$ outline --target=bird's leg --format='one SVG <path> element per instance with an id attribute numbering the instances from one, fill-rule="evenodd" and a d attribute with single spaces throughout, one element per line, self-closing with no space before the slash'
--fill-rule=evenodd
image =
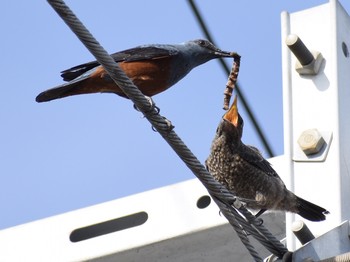
<path id="1" fill-rule="evenodd" d="M 259 218 L 258 217 L 263 214 L 266 210 L 267 209 L 262 209 L 254 216 L 246 209 L 245 204 L 244 204 L 239 200 L 235 199 L 237 200 L 233 203 L 234 208 L 238 209 L 245 217 L 246 216 L 248 215 L 254 218 L 255 218 L 254 224 L 259 226 L 263 224 L 263 219 Z"/>
<path id="2" fill-rule="evenodd" d="M 257 218 L 263 214 L 266 210 L 267 209 L 260 209 L 262 210 L 258 211 L 257 215 L 256 213 L 255 216 Z"/>
<path id="3" fill-rule="evenodd" d="M 237 80 L 239 71 L 240 63 L 240 55 L 236 54 L 238 53 L 233 53 L 234 60 L 232 68 L 229 76 L 228 79 L 224 93 L 224 104 L 223 108 L 224 110 L 228 110 L 230 101 L 232 94 L 233 90 L 235 87 Z"/>
<path id="4" fill-rule="evenodd" d="M 160 108 L 156 106 L 156 105 L 152 98 L 148 96 L 145 96 L 148 101 L 149 101 L 150 105 L 150 111 L 154 109 L 155 109 L 156 113 L 159 114 L 160 112 Z"/>
<path id="5" fill-rule="evenodd" d="M 232 202 L 233 207 L 239 210 L 243 205 L 244 208 L 244 205 L 239 199 L 235 198 L 233 204 Z"/>
<path id="6" fill-rule="evenodd" d="M 145 96 L 145 98 L 149 101 L 150 105 L 150 109 L 149 109 L 144 113 L 147 114 L 148 114 L 154 111 L 155 111 L 156 114 L 159 114 L 160 112 L 160 108 L 156 106 L 156 105 L 152 98 L 148 96 Z M 167 125 L 168 129 L 168 131 L 171 131 L 174 127 L 171 122 L 171 121 L 164 117 L 163 118 Z M 135 110 L 139 111 L 140 113 L 140 109 L 134 104 L 133 106 Z M 156 132 L 158 132 L 157 131 L 154 126 L 152 126 L 152 130 Z"/>

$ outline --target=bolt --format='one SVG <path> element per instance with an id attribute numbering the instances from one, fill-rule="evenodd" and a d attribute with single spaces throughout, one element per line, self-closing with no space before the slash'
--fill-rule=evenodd
<path id="1" fill-rule="evenodd" d="M 317 51 L 310 51 L 298 36 L 294 34 L 289 34 L 286 39 L 286 43 L 288 47 L 296 57 L 297 59 L 295 66 L 295 70 L 301 75 L 314 75 L 318 74 L 324 59 L 321 53 Z"/>
<path id="2" fill-rule="evenodd" d="M 325 141 L 322 136 L 316 128 L 312 129 L 304 130 L 297 141 L 300 147 L 306 155 L 310 155 L 318 153 L 322 148 L 325 143 Z"/>
<path id="3" fill-rule="evenodd" d="M 297 58 L 301 64 L 302 65 L 304 66 L 310 64 L 314 59 L 313 55 L 298 36 L 294 34 L 289 34 L 286 39 L 286 43 L 289 48 Z"/>
<path id="4" fill-rule="evenodd" d="M 299 220 L 292 222 L 292 230 L 294 234 L 298 239 L 302 245 L 303 245 L 310 241 L 314 239 L 315 237 L 307 226 L 303 221 Z"/>

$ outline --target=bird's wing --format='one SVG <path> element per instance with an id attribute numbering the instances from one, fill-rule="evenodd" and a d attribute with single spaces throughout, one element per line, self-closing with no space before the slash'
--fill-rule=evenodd
<path id="1" fill-rule="evenodd" d="M 248 146 L 244 145 L 244 150 L 241 150 L 240 155 L 243 159 L 247 161 L 251 164 L 264 172 L 269 175 L 275 177 L 279 177 L 277 173 L 272 167 L 270 163 L 263 157 L 258 149 L 252 146 Z"/>
<path id="2" fill-rule="evenodd" d="M 143 46 L 137 47 L 119 52 L 111 54 L 112 58 L 117 62 L 130 62 L 146 60 L 153 59 L 158 59 L 163 57 L 167 57 L 176 55 L 179 51 L 174 47 L 170 45 L 166 47 L 159 45 L 150 45 L 148 46 Z M 68 69 L 61 72 L 61 76 L 64 81 L 70 81 L 76 78 L 91 69 L 101 64 L 97 61 L 92 61 L 87 63 L 81 64 Z"/>
<path id="3" fill-rule="evenodd" d="M 111 55 L 116 62 L 123 62 L 121 61 L 128 62 L 139 61 L 152 59 L 156 59 L 164 57 L 174 56 L 174 55 L 178 54 L 179 51 L 175 47 L 168 45 L 166 47 L 161 45 L 152 45 L 148 46 L 142 46 L 115 53 Z"/>

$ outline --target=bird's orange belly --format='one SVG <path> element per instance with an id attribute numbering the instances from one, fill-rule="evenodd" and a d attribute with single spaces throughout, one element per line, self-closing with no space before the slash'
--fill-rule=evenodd
<path id="1" fill-rule="evenodd" d="M 122 62 L 118 64 L 126 74 L 140 90 L 143 94 L 148 96 L 152 96 L 161 92 L 169 88 L 171 85 L 169 81 L 170 71 L 169 63 L 171 62 L 169 58 L 162 58 L 162 59 L 139 61 L 135 62 Z M 107 73 L 101 65 L 96 70 L 85 84 L 86 89 L 90 88 L 96 92 L 102 92 L 115 93 L 122 96 L 126 97 L 120 88 L 108 77 L 107 78 Z"/>

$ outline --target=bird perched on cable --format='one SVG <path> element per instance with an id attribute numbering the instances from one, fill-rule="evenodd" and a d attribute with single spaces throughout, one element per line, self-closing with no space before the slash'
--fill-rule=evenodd
<path id="1" fill-rule="evenodd" d="M 232 57 L 236 54 L 220 50 L 207 40 L 193 40 L 181 44 L 167 45 L 157 44 L 140 46 L 112 54 L 112 57 L 126 74 L 140 90 L 145 96 L 152 96 L 164 91 L 169 88 L 183 78 L 194 68 L 212 59 L 223 57 Z M 39 94 L 36 98 L 36 102 L 44 102 L 73 95 L 93 93 L 114 93 L 120 96 L 128 98 L 115 83 L 102 66 L 96 60 L 88 63 L 82 64 L 63 71 L 61 75 L 64 81 L 69 82 L 45 91 Z"/>
<path id="2" fill-rule="evenodd" d="M 248 208 L 260 210 L 259 215 L 268 209 L 287 211 L 295 213 L 311 221 L 321 221 L 325 220 L 325 214 L 329 213 L 326 209 L 322 208 L 299 197 L 287 189 L 285 185 L 268 161 L 263 158 L 258 149 L 244 144 L 241 140 L 243 129 L 243 120 L 238 111 L 236 97 L 231 107 L 224 115 L 218 126 L 215 137 L 212 143 L 210 155 L 206 161 L 207 168 L 217 181 L 221 183 L 239 199 L 246 204 Z"/>

